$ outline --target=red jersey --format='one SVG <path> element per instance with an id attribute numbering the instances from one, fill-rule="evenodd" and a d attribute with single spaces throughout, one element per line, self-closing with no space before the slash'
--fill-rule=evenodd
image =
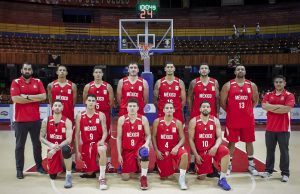
<path id="1" fill-rule="evenodd" d="M 135 121 L 133 122 L 131 122 L 128 116 L 129 115 L 124 115 L 125 117 L 124 124 L 123 122 L 122 129 L 122 149 L 127 150 L 132 150 L 139 149 L 145 142 L 145 134 L 144 127 L 142 121 L 142 115 L 139 115 L 139 113 Z"/>
<path id="2" fill-rule="evenodd" d="M 89 86 L 88 94 L 94 94 L 97 98 L 96 110 L 99 111 L 108 111 L 110 110 L 109 97 L 109 93 L 107 88 L 108 84 L 107 82 L 103 81 L 101 85 L 98 88 L 95 84 L 93 80 L 92 82 L 89 83 L 90 88 Z"/>
<path id="3" fill-rule="evenodd" d="M 46 93 L 45 89 L 42 82 L 41 83 L 40 79 L 32 78 L 29 79 L 29 83 L 26 83 L 26 80 L 22 77 L 13 80 L 11 85 L 10 92 L 11 96 L 18 96 L 21 94 L 30 95 L 34 95 Z M 17 122 L 29 122 L 36 121 L 40 120 L 39 103 L 40 102 L 33 102 L 29 103 L 23 104 L 18 103 L 14 103 L 13 114 L 13 120 Z"/>
<path id="4" fill-rule="evenodd" d="M 58 99 L 62 101 L 64 107 L 62 113 L 65 116 L 72 121 L 73 124 L 74 122 L 74 112 L 73 97 L 72 82 L 68 80 L 67 81 L 66 85 L 63 87 L 60 86 L 58 80 L 54 80 L 56 81 L 53 81 L 53 84 L 51 92 L 52 96 L 52 102 L 53 104 L 54 100 Z"/>
<path id="5" fill-rule="evenodd" d="M 196 117 L 196 122 L 194 138 L 195 145 L 198 153 L 203 152 L 208 150 L 215 145 L 216 139 L 216 130 L 215 117 L 211 115 L 209 115 L 209 118 L 206 124 L 201 120 L 200 115 Z"/>
<path id="6" fill-rule="evenodd" d="M 103 134 L 101 120 L 100 122 L 99 113 L 97 112 L 95 112 L 92 117 L 88 117 L 86 111 L 84 111 L 81 113 L 80 126 L 81 137 L 83 144 L 85 144 L 96 143 L 101 140 Z"/>
<path id="7" fill-rule="evenodd" d="M 128 113 L 127 112 L 127 103 L 128 99 L 134 98 L 138 100 L 138 104 L 139 108 L 138 110 L 138 114 L 144 115 L 144 111 L 143 110 L 145 105 L 143 97 L 144 93 L 143 78 L 139 77 L 138 78 L 135 83 L 131 84 L 128 78 L 129 77 L 124 77 L 123 80 L 122 92 L 122 96 L 120 108 L 120 112 L 122 112 L 122 115 L 118 115 L 121 116 Z"/>
<path id="8" fill-rule="evenodd" d="M 230 86 L 228 94 L 227 104 L 226 111 L 226 127 L 231 128 L 249 128 L 254 126 L 255 125 L 254 121 L 253 104 L 252 99 L 253 93 L 251 83 L 249 80 L 245 80 L 243 86 L 239 86 L 235 80 L 231 80 L 230 82 Z"/>
<path id="9" fill-rule="evenodd" d="M 159 89 L 158 104 L 158 111 L 162 113 L 163 111 L 163 109 L 166 103 L 169 102 L 173 103 L 175 110 L 174 115 L 176 115 L 176 112 L 180 112 L 181 115 L 182 113 L 181 95 L 181 91 L 180 82 L 179 78 L 175 77 L 175 78 L 170 85 L 164 76 L 162 79 L 161 77 L 161 81 Z"/>
<path id="10" fill-rule="evenodd" d="M 291 131 L 291 125 L 290 121 L 291 117 L 290 113 L 281 114 L 273 113 L 269 111 L 267 113 L 267 124 L 266 129 L 267 131 L 280 132 L 286 132 Z M 262 103 L 276 104 L 294 107 L 295 103 L 295 98 L 293 94 L 285 90 L 283 91 L 282 91 L 280 95 L 276 95 L 276 91 L 268 92 L 264 97 Z"/>
<path id="11" fill-rule="evenodd" d="M 60 144 L 64 141 L 66 140 L 66 123 L 67 117 L 63 116 L 62 117 L 59 123 L 55 123 L 53 116 L 49 116 L 47 122 L 47 134 L 46 139 L 50 142 L 54 144 Z"/>
<path id="12" fill-rule="evenodd" d="M 199 76 L 197 79 L 196 77 L 196 83 L 194 87 L 193 94 L 193 102 L 192 107 L 190 119 L 191 117 L 191 119 L 196 116 L 200 115 L 200 106 L 201 104 L 204 100 L 210 102 L 211 112 L 210 114 L 216 117 L 217 117 L 216 102 L 216 90 L 215 83 L 216 85 L 216 80 L 212 78 L 209 78 L 209 83 L 208 81 L 207 85 L 204 85 Z"/>
<path id="13" fill-rule="evenodd" d="M 173 119 L 169 125 L 166 124 L 163 117 L 161 117 L 160 119 L 159 117 L 159 122 L 157 128 L 157 135 L 156 137 L 158 149 L 159 150 L 164 153 L 167 152 L 171 152 L 172 149 L 178 144 L 179 140 L 179 133 L 176 124 L 176 119 Z"/>

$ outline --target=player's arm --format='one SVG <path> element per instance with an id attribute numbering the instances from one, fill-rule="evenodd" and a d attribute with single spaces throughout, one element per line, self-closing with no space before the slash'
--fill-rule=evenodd
<path id="1" fill-rule="evenodd" d="M 216 111 L 217 115 L 219 115 L 220 109 L 220 95 L 219 88 L 219 84 L 217 80 L 215 80 L 215 84 L 216 98 Z"/>
<path id="2" fill-rule="evenodd" d="M 184 145 L 185 139 L 185 138 L 183 130 L 183 126 L 181 122 L 182 121 L 177 120 L 176 122 L 176 126 L 178 130 L 180 140 L 179 141 L 177 145 L 171 150 L 171 154 L 177 155 L 176 154 L 178 153 L 178 149 L 182 146 Z"/>
<path id="3" fill-rule="evenodd" d="M 87 98 L 88 93 L 90 85 L 89 83 L 87 84 L 86 84 L 83 90 L 83 94 L 82 99 L 83 99 L 83 103 L 84 105 Z"/>
<path id="4" fill-rule="evenodd" d="M 189 85 L 188 91 L 188 95 L 187 100 L 189 112 L 191 115 L 193 103 L 194 98 L 194 94 L 193 93 L 196 82 L 196 79 L 195 79 L 191 81 Z"/>
<path id="5" fill-rule="evenodd" d="M 42 82 L 39 79 L 38 83 L 38 87 L 37 85 L 39 91 L 37 92 L 40 94 L 30 95 L 24 95 L 26 96 L 28 97 L 25 97 L 33 102 L 37 102 L 44 101 L 46 98 L 46 92 Z"/>
<path id="6" fill-rule="evenodd" d="M 120 116 L 122 117 L 119 117 L 117 124 L 117 146 L 118 156 L 119 158 L 122 157 L 122 127 L 124 123 L 124 116 Z"/>
<path id="7" fill-rule="evenodd" d="M 209 154 L 213 156 L 216 154 L 218 148 L 221 144 L 222 142 L 222 138 L 221 125 L 219 121 L 219 119 L 215 118 L 214 117 L 214 121 L 216 126 L 216 141 L 214 146 L 209 150 Z"/>
<path id="8" fill-rule="evenodd" d="M 53 82 L 52 82 L 48 84 L 47 89 L 47 94 L 48 100 L 50 105 L 52 105 L 52 92 Z"/>
<path id="9" fill-rule="evenodd" d="M 106 121 L 106 115 L 105 117 L 104 113 L 100 112 L 99 116 L 100 122 L 101 120 L 102 130 L 102 137 L 100 141 L 99 142 L 98 141 L 99 145 L 103 145 L 105 144 L 105 140 L 106 140 L 108 134 L 107 130 Z"/>
<path id="10" fill-rule="evenodd" d="M 117 86 L 117 101 L 119 105 L 120 107 L 121 105 L 122 93 L 123 79 L 120 79 Z"/>
<path id="11" fill-rule="evenodd" d="M 109 95 L 109 103 L 110 107 L 113 107 L 114 105 L 114 94 L 112 86 L 109 84 L 108 83 L 107 88 Z"/>
<path id="12" fill-rule="evenodd" d="M 269 102 L 264 100 L 264 102 L 262 104 L 263 109 L 265 109 L 267 111 L 274 112 L 272 113 L 282 114 L 289 113 L 292 109 L 293 108 L 295 103 L 295 99 L 294 95 L 289 95 L 287 101 L 286 99 L 287 103 L 285 105 L 275 104 L 269 104 Z"/>
<path id="13" fill-rule="evenodd" d="M 143 88 L 144 86 L 143 99 L 144 103 L 147 104 L 149 100 L 149 87 L 148 83 L 144 78 L 143 80 Z"/>
<path id="14" fill-rule="evenodd" d="M 77 157 L 77 159 L 80 159 L 80 155 L 81 155 L 79 151 L 80 135 L 80 126 L 81 114 L 79 111 L 77 115 L 76 114 L 75 127 L 75 149 Z"/>
<path id="15" fill-rule="evenodd" d="M 74 83 L 72 83 L 73 98 L 73 105 L 74 107 L 77 101 L 77 85 Z"/>
<path id="16" fill-rule="evenodd" d="M 224 84 L 221 91 L 220 96 L 220 105 L 224 111 L 226 111 L 227 103 L 227 101 L 230 83 L 228 82 Z"/>
<path id="17" fill-rule="evenodd" d="M 40 136 L 40 141 L 44 144 L 50 149 L 54 149 L 55 148 L 55 144 L 54 144 L 50 142 L 46 139 L 47 133 L 47 123 L 48 119 L 46 118 L 44 118 L 41 125 Z"/>
<path id="18" fill-rule="evenodd" d="M 253 93 L 252 97 L 253 107 L 256 107 L 258 103 L 259 99 L 258 89 L 255 83 L 251 82 L 252 89 Z"/>
<path id="19" fill-rule="evenodd" d="M 157 128 L 159 120 L 158 118 L 156 119 L 155 119 L 153 123 L 152 136 L 152 142 L 155 153 L 156 152 L 158 151 L 157 140 L 156 142 L 157 134 Z"/>
<path id="20" fill-rule="evenodd" d="M 144 127 L 145 135 L 145 139 L 146 141 L 144 145 L 146 147 L 149 149 L 149 145 L 151 140 L 151 135 L 150 128 L 148 120 L 145 116 L 142 116 L 142 122 Z"/>
<path id="21" fill-rule="evenodd" d="M 66 121 L 66 139 L 62 142 L 61 143 L 59 146 L 60 149 L 66 145 L 69 145 L 72 141 L 72 133 L 73 135 L 72 123 L 68 118 Z"/>
<path id="22" fill-rule="evenodd" d="M 159 93 L 160 81 L 161 83 L 160 79 L 156 81 L 154 88 L 154 95 L 153 102 L 154 100 L 154 104 L 158 109 L 158 101 Z"/>
<path id="23" fill-rule="evenodd" d="M 188 131 L 189 135 L 189 142 L 192 153 L 196 156 L 194 157 L 198 156 L 198 153 L 195 146 L 194 139 L 195 133 L 196 121 L 196 117 L 195 117 L 191 119 L 189 123 L 189 127 Z"/>
<path id="24" fill-rule="evenodd" d="M 186 104 L 186 94 L 185 85 L 183 81 L 181 79 L 180 81 L 181 95 L 180 93 L 182 107 L 184 110 L 184 108 Z"/>

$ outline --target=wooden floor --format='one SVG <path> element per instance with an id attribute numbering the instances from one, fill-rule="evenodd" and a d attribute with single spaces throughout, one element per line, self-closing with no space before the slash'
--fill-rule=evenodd
<path id="1" fill-rule="evenodd" d="M 80 178 L 78 173 L 73 174 L 73 189 L 63 189 L 64 178 L 63 174 L 58 180 L 50 181 L 48 175 L 41 175 L 37 173 L 25 173 L 25 178 L 21 180 L 16 179 L 14 151 L 15 145 L 14 131 L 0 131 L 0 148 L 1 152 L 0 167 L 0 194 L 14 194 L 18 193 L 27 194 L 89 194 L 94 194 L 102 192 L 111 193 L 131 193 L 131 194 L 144 192 L 147 193 L 186 193 L 198 193 L 209 194 L 226 193 L 217 186 L 217 179 L 207 179 L 203 181 L 196 180 L 195 175 L 187 175 L 187 182 L 189 189 L 186 191 L 180 191 L 177 182 L 177 177 L 171 180 L 161 181 L 157 174 L 150 173 L 148 178 L 149 180 L 149 190 L 145 191 L 140 191 L 138 185 L 138 179 L 132 180 L 125 182 L 121 180 L 118 174 L 107 174 L 109 190 L 105 191 L 100 191 L 96 179 L 85 180 Z M 291 172 L 290 181 L 286 183 L 279 182 L 281 177 L 279 172 L 274 174 L 271 178 L 265 179 L 250 176 L 248 173 L 234 173 L 228 177 L 228 181 L 233 189 L 227 193 L 250 194 L 283 194 L 296 194 L 300 193 L 300 157 L 299 153 L 300 147 L 300 131 L 294 131 L 291 133 L 290 148 L 290 168 Z M 255 157 L 263 161 L 265 160 L 264 131 L 256 132 L 255 153 Z M 29 168 L 34 164 L 33 159 L 30 137 L 28 136 L 25 153 L 25 170 Z M 276 169 L 278 169 L 279 154 L 277 151 L 276 156 Z M 244 143 L 236 145 L 244 150 Z M 43 153 L 45 153 L 45 149 L 43 146 Z"/>

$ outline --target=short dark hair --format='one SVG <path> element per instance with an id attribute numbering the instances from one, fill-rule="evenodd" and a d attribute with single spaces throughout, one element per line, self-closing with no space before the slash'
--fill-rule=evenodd
<path id="1" fill-rule="evenodd" d="M 210 105 L 211 105 L 209 101 L 205 100 L 203 100 L 200 105 L 201 108 L 202 104 L 207 103 Z"/>
<path id="2" fill-rule="evenodd" d="M 31 63 L 28 62 L 24 62 L 22 65 L 21 69 L 23 69 L 24 65 L 29 65 L 33 68 Z"/>
<path id="3" fill-rule="evenodd" d="M 135 98 L 130 98 L 129 100 L 128 98 L 127 105 L 130 103 L 137 103 L 135 104 L 139 105 L 138 102 L 139 101 Z"/>
<path id="4" fill-rule="evenodd" d="M 95 67 L 94 65 L 93 72 L 97 69 L 102 70 L 100 71 L 104 72 L 102 66 L 98 65 L 96 65 Z"/>
<path id="5" fill-rule="evenodd" d="M 66 65 L 58 65 L 56 69 L 57 72 L 60 67 L 65 67 L 65 68 L 68 73 L 68 69 Z"/>
<path id="6" fill-rule="evenodd" d="M 277 75 L 273 77 L 273 81 L 274 83 L 275 79 L 279 78 L 284 80 L 285 81 L 286 81 L 286 77 L 282 75 Z"/>
<path id="7" fill-rule="evenodd" d="M 173 64 L 171 65 L 175 66 L 173 62 L 169 61 L 165 61 L 164 67 L 168 66 L 166 65 L 169 64 Z"/>
<path id="8" fill-rule="evenodd" d="M 138 66 L 138 63 L 135 61 L 130 61 L 128 65 L 129 68 L 129 66 L 134 64 Z"/>
<path id="9" fill-rule="evenodd" d="M 203 66 L 201 65 L 205 65 L 209 66 L 208 63 L 209 62 L 204 62 L 200 63 L 200 66 L 199 67 Z"/>
<path id="10" fill-rule="evenodd" d="M 167 104 L 171 104 L 174 108 L 174 104 L 170 102 L 166 102 L 164 106 L 164 108 Z"/>
<path id="11" fill-rule="evenodd" d="M 53 101 L 53 105 L 55 102 L 61 102 L 59 103 L 63 104 L 61 100 L 60 99 L 56 99 Z"/>
<path id="12" fill-rule="evenodd" d="M 237 68 L 237 67 L 242 66 L 246 69 L 245 65 L 241 64 L 237 64 L 235 67 L 235 72 Z"/>
<path id="13" fill-rule="evenodd" d="M 90 93 L 88 94 L 87 95 L 86 100 L 89 96 L 90 97 L 97 99 L 96 95 Z"/>

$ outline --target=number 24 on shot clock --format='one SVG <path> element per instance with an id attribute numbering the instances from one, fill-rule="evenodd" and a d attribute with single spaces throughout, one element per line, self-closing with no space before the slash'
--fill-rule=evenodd
<path id="1" fill-rule="evenodd" d="M 140 4 L 137 6 L 138 12 L 138 17 L 141 19 L 150 19 L 154 18 L 155 14 L 156 16 L 157 10 L 157 5 L 153 4 Z"/>

